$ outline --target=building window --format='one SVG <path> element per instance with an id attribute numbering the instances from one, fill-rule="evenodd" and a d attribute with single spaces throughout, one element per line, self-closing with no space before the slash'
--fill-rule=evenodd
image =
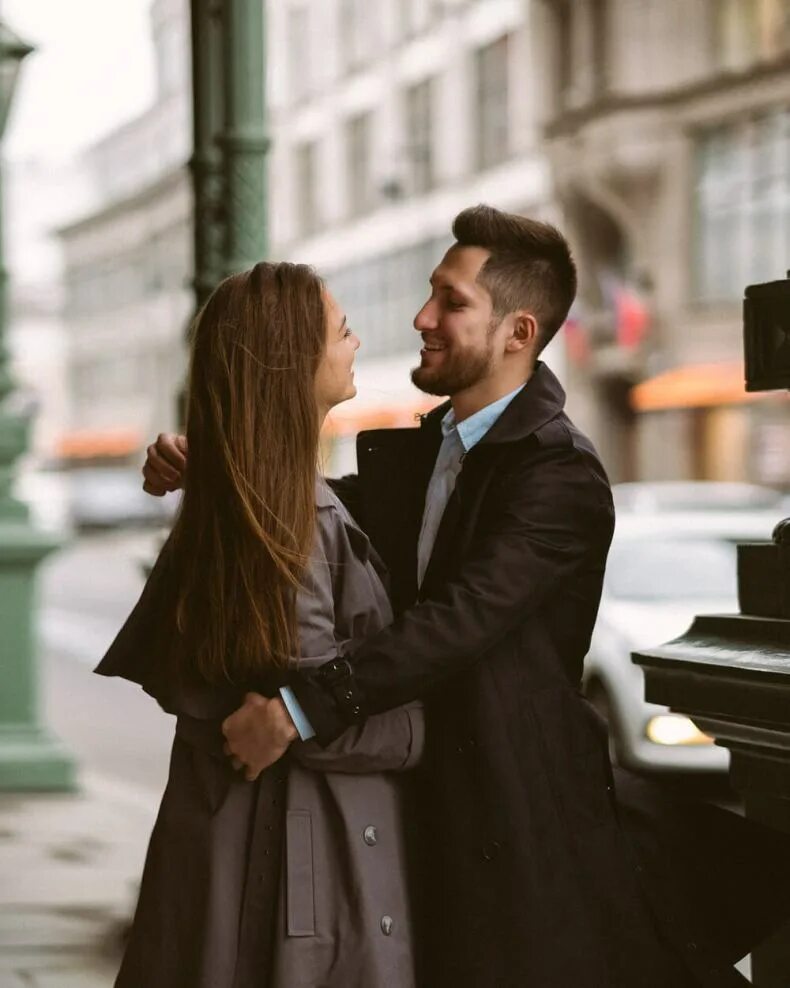
<path id="1" fill-rule="evenodd" d="M 477 96 L 476 103 L 477 162 L 480 169 L 498 164 L 507 158 L 509 151 L 509 102 L 508 85 L 509 39 L 507 35 L 476 51 L 476 80 Z"/>
<path id="2" fill-rule="evenodd" d="M 720 68 L 727 70 L 737 70 L 746 68 L 760 61 L 770 60 L 790 51 L 790 0 L 715 0 L 714 14 L 715 23 L 716 56 Z"/>
<path id="3" fill-rule="evenodd" d="M 183 91 L 188 82 L 186 41 L 179 21 L 174 19 L 165 23 L 160 27 L 155 40 L 155 51 L 159 93 L 164 96 Z"/>
<path id="4" fill-rule="evenodd" d="M 370 13 L 373 6 L 366 0 L 339 0 L 338 14 L 341 63 L 345 71 L 350 72 L 365 64 L 375 55 L 379 44 L 379 23 L 374 13 Z"/>
<path id="5" fill-rule="evenodd" d="M 338 0 L 338 34 L 339 48 L 344 69 L 349 71 L 353 69 L 358 61 L 358 50 L 357 37 L 358 29 L 356 0 Z"/>
<path id="6" fill-rule="evenodd" d="M 430 292 L 428 281 L 432 270 L 452 243 L 451 236 L 436 240 L 432 239 L 329 273 L 327 283 L 346 313 L 350 324 L 362 341 L 364 359 L 414 352 L 415 333 L 411 325 L 415 315 L 426 301 Z"/>
<path id="7" fill-rule="evenodd" d="M 296 149 L 296 207 L 298 231 L 301 236 L 309 236 L 317 231 L 320 219 L 318 208 L 317 183 L 317 147 L 316 142 L 312 141 L 303 144 Z"/>
<path id="8" fill-rule="evenodd" d="M 604 95 L 609 87 L 610 62 L 616 47 L 610 36 L 616 25 L 612 18 L 609 0 L 564 0 L 551 6 L 553 21 L 553 80 L 556 110 L 560 111 L 571 110 L 588 104 Z M 637 9 L 628 7 L 620 11 L 645 21 L 651 12 L 650 0 Z M 651 38 L 636 31 L 628 41 L 629 46 L 650 43 Z"/>
<path id="9" fill-rule="evenodd" d="M 440 5 L 436 0 L 398 0 L 400 11 L 401 22 L 406 36 L 413 36 L 423 32 L 430 27 L 434 15 Z"/>
<path id="10" fill-rule="evenodd" d="M 590 12 L 591 20 L 591 74 L 592 98 L 600 98 L 605 95 L 609 87 L 609 67 L 611 55 L 609 36 L 609 0 L 592 0 Z"/>
<path id="11" fill-rule="evenodd" d="M 425 194 L 433 187 L 434 179 L 432 141 L 433 80 L 428 79 L 410 87 L 406 91 L 407 158 L 409 165 L 410 191 L 417 195 Z"/>
<path id="12" fill-rule="evenodd" d="M 371 137 L 371 115 L 368 111 L 350 119 L 347 124 L 347 155 L 348 203 L 350 215 L 357 216 L 369 210 L 373 206 L 374 194 L 372 172 Z"/>
<path id="13" fill-rule="evenodd" d="M 297 3 L 288 8 L 287 25 L 287 69 L 289 93 L 293 102 L 304 99 L 310 90 L 311 75 L 310 71 L 309 30 L 309 13 L 305 3 Z"/>
<path id="14" fill-rule="evenodd" d="M 697 148 L 697 180 L 695 200 L 696 237 L 694 264 L 696 296 L 705 301 L 741 299 L 746 284 L 782 278 L 790 255 L 790 109 L 783 109 L 732 125 L 705 132 L 700 136 Z"/>

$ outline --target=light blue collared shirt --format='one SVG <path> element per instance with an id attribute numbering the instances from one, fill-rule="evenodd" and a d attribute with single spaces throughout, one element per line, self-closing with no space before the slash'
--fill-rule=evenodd
<path id="1" fill-rule="evenodd" d="M 521 385 L 515 390 L 486 406 L 456 425 L 455 411 L 451 408 L 442 419 L 441 428 L 444 436 L 427 490 L 421 529 L 418 542 L 417 561 L 418 587 L 422 584 L 434 546 L 444 512 L 453 490 L 465 456 L 493 426 L 511 402 L 525 385 Z"/>
<path id="2" fill-rule="evenodd" d="M 301 740 L 305 741 L 315 736 L 315 732 L 309 720 L 303 710 L 295 695 L 290 687 L 286 686 L 280 688 L 280 694 L 287 711 L 291 718 Z"/>
<path id="3" fill-rule="evenodd" d="M 441 428 L 444 436 L 426 494 L 425 505 L 418 545 L 418 587 L 422 583 L 434 546 L 444 512 L 462 467 L 464 457 L 496 423 L 505 410 L 525 385 L 523 384 L 513 391 L 485 407 L 456 425 L 455 412 L 451 408 L 442 419 Z M 292 690 L 284 686 L 280 691 L 281 697 L 301 739 L 307 740 L 316 734 Z"/>

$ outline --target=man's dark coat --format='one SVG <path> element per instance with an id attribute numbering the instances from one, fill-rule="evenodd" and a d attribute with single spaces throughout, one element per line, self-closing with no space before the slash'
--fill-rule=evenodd
<path id="1" fill-rule="evenodd" d="M 726 944 L 689 933 L 693 913 L 685 891 L 661 874 L 645 875 L 666 865 L 666 848 L 638 861 L 618 819 L 604 727 L 580 693 L 582 666 L 596 616 L 614 517 L 609 482 L 592 446 L 563 413 L 564 393 L 549 369 L 542 364 L 485 437 L 467 455 L 444 515 L 423 585 L 416 588 L 416 549 L 426 489 L 441 440 L 440 421 L 447 405 L 425 417 L 421 428 L 362 433 L 358 447 L 359 479 L 337 485 L 390 569 L 397 616 L 395 624 L 364 644 L 347 664 L 339 661 L 310 679 L 294 676 L 291 683 L 322 741 L 331 739 L 353 720 L 422 696 L 426 700 L 427 762 L 424 807 L 433 856 L 428 865 L 435 893 L 426 913 L 426 945 L 434 961 L 429 988 L 662 988 L 701 984 L 717 988 L 746 983 L 727 966 L 748 950 L 756 931 L 733 924 L 715 929 Z"/>

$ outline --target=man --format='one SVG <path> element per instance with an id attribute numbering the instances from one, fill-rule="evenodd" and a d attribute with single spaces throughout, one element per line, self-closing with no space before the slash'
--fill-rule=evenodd
<path id="1" fill-rule="evenodd" d="M 426 701 L 427 743 L 423 808 L 432 839 L 429 952 L 434 966 L 427 987 L 480 988 L 655 988 L 745 983 L 713 951 L 692 942 L 687 960 L 669 942 L 677 940 L 667 904 L 650 900 L 618 821 L 604 729 L 579 693 L 583 661 L 596 617 L 614 513 L 606 475 L 592 446 L 565 415 L 563 389 L 538 356 L 563 323 L 575 294 L 576 272 L 567 243 L 552 226 L 481 206 L 461 212 L 452 226 L 456 240 L 431 277 L 431 295 L 413 322 L 424 344 L 413 382 L 427 393 L 450 396 L 450 402 L 424 417 L 421 428 L 362 433 L 358 443 L 359 476 L 339 488 L 391 571 L 396 623 L 310 676 L 290 675 L 283 697 L 302 732 L 326 743 L 366 716 L 422 696 Z M 298 734 L 282 700 L 253 696 L 224 724 L 228 752 L 251 779 L 279 758 Z M 186 449 L 179 438 L 163 436 L 151 450 L 144 470 L 146 490 L 157 495 L 180 485 Z"/>

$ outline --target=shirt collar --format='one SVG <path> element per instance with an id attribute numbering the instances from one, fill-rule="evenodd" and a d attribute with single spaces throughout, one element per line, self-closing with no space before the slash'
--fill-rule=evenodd
<path id="1" fill-rule="evenodd" d="M 510 393 L 484 407 L 458 424 L 452 407 L 443 417 L 441 423 L 442 432 L 445 437 L 450 435 L 455 430 L 466 452 L 476 445 L 493 426 L 514 398 L 526 386 L 522 384 Z"/>

